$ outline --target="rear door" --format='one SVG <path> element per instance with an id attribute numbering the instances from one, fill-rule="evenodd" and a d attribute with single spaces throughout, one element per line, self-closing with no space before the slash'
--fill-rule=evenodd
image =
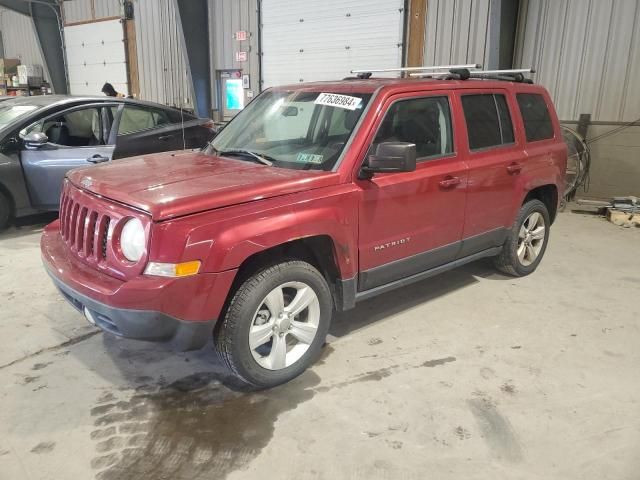
<path id="1" fill-rule="evenodd" d="M 48 143 L 36 149 L 29 149 L 23 144 L 20 153 L 20 157 L 32 206 L 37 209 L 56 210 L 58 206 L 62 183 L 67 172 L 72 169 L 111 160 L 115 146 L 109 142 L 111 125 L 104 111 L 109 108 L 109 104 L 92 104 L 65 110 L 31 124 L 20 132 L 22 139 L 28 133 L 37 131 L 47 134 Z"/>
<path id="2" fill-rule="evenodd" d="M 523 166 L 523 152 L 521 141 L 515 133 L 512 120 L 516 112 L 512 96 L 507 90 L 498 89 L 469 90 L 465 89 L 456 94 L 465 123 L 464 147 L 469 171 L 469 177 L 462 247 L 457 257 L 461 258 L 502 244 L 511 222 L 513 198 L 516 190 L 518 176 Z"/>
<path id="3" fill-rule="evenodd" d="M 168 112 L 164 109 L 143 105 L 135 105 L 125 104 L 118 112 L 116 148 L 113 158 L 121 158 L 150 153 L 183 149 L 183 142 L 182 127 L 175 117 L 171 118 Z"/>
<path id="4" fill-rule="evenodd" d="M 369 180 L 356 180 L 362 191 L 359 219 L 359 253 L 360 273 L 358 290 L 364 291 L 431 269 L 454 260 L 460 248 L 466 199 L 467 167 L 459 151 L 460 145 L 457 132 L 453 132 L 453 120 L 450 94 L 431 91 L 429 95 L 412 93 L 394 96 L 385 103 L 386 114 L 378 126 L 373 128 L 370 141 L 373 149 L 377 143 L 395 141 L 415 143 L 418 159 L 416 171 L 410 172 L 377 174 Z"/>

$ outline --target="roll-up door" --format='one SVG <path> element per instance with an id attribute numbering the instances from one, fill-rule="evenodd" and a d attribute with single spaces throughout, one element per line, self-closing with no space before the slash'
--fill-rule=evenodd
<path id="1" fill-rule="evenodd" d="M 261 36 L 263 88 L 277 85 L 311 81 L 340 79 L 349 75 L 350 70 L 360 68 L 392 68 L 401 66 L 403 33 L 404 0 L 371 0 L 364 2 L 360 0 L 261 0 Z"/>

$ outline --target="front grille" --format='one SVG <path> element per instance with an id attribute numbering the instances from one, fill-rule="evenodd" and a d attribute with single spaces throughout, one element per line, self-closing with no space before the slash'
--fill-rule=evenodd
<path id="1" fill-rule="evenodd" d="M 111 220 L 110 216 L 81 204 L 75 200 L 66 191 L 62 194 L 59 217 L 61 224 L 60 229 L 63 239 L 72 251 L 84 258 L 99 261 L 105 260 L 107 255 L 107 242 Z"/>

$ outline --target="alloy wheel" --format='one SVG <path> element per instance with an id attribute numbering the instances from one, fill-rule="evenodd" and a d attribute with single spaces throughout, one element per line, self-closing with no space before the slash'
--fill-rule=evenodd
<path id="1" fill-rule="evenodd" d="M 518 259 L 523 266 L 528 266 L 534 263 L 540 254 L 543 247 L 546 235 L 546 227 L 543 215 L 538 212 L 532 212 L 525 220 L 522 224 L 519 233 L 517 252 Z"/>
<path id="2" fill-rule="evenodd" d="M 281 370 L 294 364 L 305 354 L 315 339 L 320 321 L 320 305 L 318 297 L 314 290 L 308 285 L 302 282 L 287 282 L 273 289 L 261 302 L 253 317 L 249 333 L 249 346 L 253 357 L 259 365 L 268 370 Z"/>

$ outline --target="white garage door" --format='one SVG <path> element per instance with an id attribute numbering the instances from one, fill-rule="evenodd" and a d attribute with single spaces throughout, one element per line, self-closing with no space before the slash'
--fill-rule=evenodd
<path id="1" fill-rule="evenodd" d="M 70 93 L 74 95 L 101 95 L 101 88 L 105 82 L 111 83 L 118 92 L 128 94 L 125 48 L 123 27 L 119 20 L 108 20 L 64 27 L 65 42 L 70 88 Z"/>
<path id="2" fill-rule="evenodd" d="M 340 79 L 349 75 L 350 70 L 361 68 L 387 68 L 400 67 L 402 59 L 403 13 L 404 0 L 370 0 L 365 2 L 361 0 L 262 0 L 261 5 L 262 65 L 263 87 L 307 81 L 330 80 Z"/>

